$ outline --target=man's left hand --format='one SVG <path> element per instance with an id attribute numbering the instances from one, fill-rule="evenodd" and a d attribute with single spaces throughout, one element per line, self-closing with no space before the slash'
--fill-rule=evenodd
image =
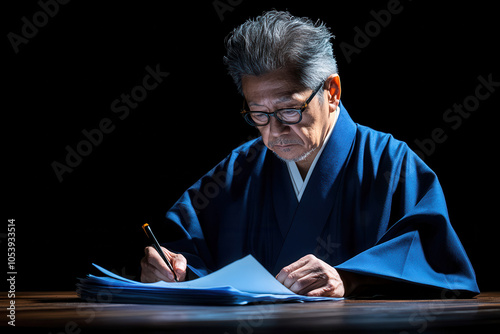
<path id="1" fill-rule="evenodd" d="M 275 278 L 293 292 L 298 294 L 310 296 L 344 297 L 345 293 L 345 286 L 337 270 L 312 254 L 308 254 L 297 261 L 283 268 Z"/>

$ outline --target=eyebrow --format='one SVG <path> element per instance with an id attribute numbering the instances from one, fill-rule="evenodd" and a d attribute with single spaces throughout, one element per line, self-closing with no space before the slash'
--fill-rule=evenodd
<path id="1" fill-rule="evenodd" d="M 295 101 L 292 97 L 292 94 L 288 95 L 284 95 L 272 102 L 276 103 L 274 104 L 279 104 L 284 102 Z M 262 107 L 264 106 L 254 102 L 251 102 L 247 104 L 249 105 L 247 106 L 255 106 Z"/>

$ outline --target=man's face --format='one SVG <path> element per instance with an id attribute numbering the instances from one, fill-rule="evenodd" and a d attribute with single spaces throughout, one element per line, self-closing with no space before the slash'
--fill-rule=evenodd
<path id="1" fill-rule="evenodd" d="M 282 124 L 275 117 L 271 117 L 268 125 L 257 127 L 261 134 L 265 145 L 282 159 L 290 161 L 301 161 L 309 157 L 315 156 L 314 152 L 321 146 L 331 126 L 331 114 L 336 108 L 339 103 L 330 104 L 328 90 L 321 88 L 303 112 L 302 122 L 291 125 Z M 251 111 L 273 112 L 278 109 L 287 108 L 299 108 L 311 94 L 313 90 L 301 88 L 294 77 L 284 70 L 279 70 L 260 76 L 246 76 L 242 78 L 242 86 L 244 95 Z M 319 94 L 323 95 L 323 103 L 319 103 Z"/>

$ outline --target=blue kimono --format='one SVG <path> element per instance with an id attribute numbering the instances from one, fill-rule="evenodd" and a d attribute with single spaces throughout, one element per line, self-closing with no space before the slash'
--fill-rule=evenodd
<path id="1" fill-rule="evenodd" d="M 412 286 L 440 291 L 444 289 L 460 291 L 469 296 L 479 293 L 473 269 L 463 248 L 450 223 L 444 196 L 436 175 L 407 145 L 391 136 L 353 122 L 342 104 L 339 117 L 331 136 L 313 171 L 301 200 L 297 200 L 286 165 L 265 147 L 261 138 L 250 141 L 237 148 L 214 168 L 188 189 L 166 215 L 167 219 L 181 230 L 185 238 L 163 245 L 173 251 L 182 253 L 187 259 L 190 269 L 198 275 L 204 275 L 245 256 L 251 254 L 275 276 L 282 268 L 309 254 L 313 254 L 338 269 L 382 278 Z"/>

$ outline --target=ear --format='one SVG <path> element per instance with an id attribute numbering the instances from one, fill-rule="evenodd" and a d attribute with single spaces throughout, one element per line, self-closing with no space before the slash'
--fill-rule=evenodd
<path id="1" fill-rule="evenodd" d="M 331 74 L 327 79 L 325 83 L 326 87 L 325 87 L 328 91 L 328 101 L 331 113 L 335 111 L 339 105 L 340 101 L 341 91 L 341 87 L 340 78 L 338 74 Z"/>

